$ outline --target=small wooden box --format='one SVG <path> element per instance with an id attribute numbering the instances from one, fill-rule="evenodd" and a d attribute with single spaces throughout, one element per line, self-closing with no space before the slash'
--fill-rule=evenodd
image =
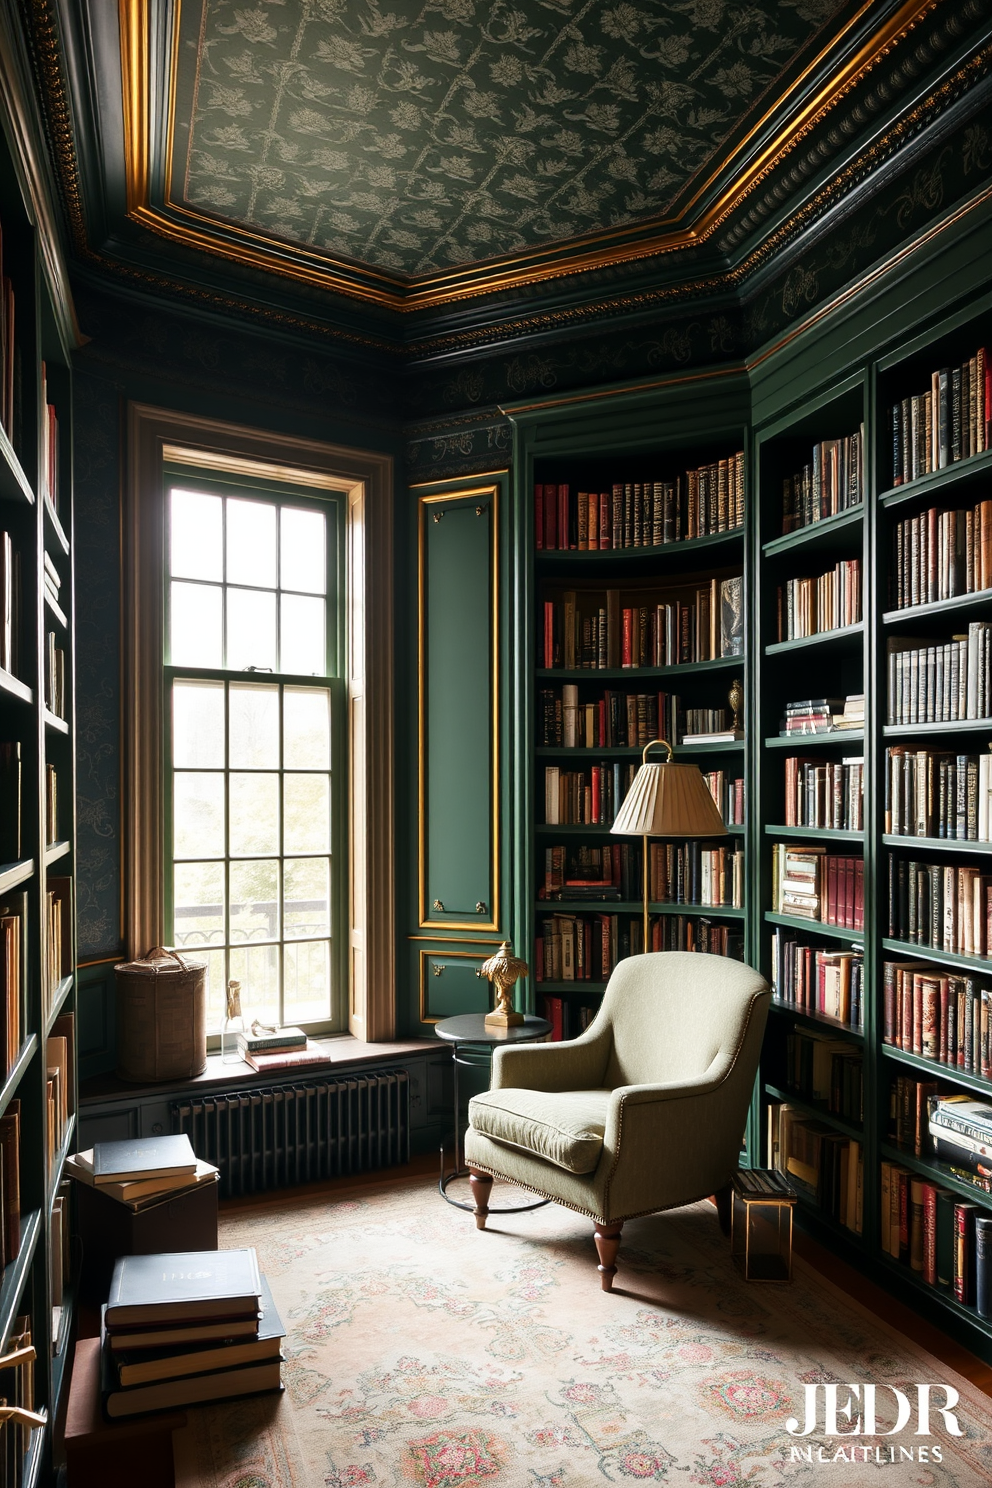
<path id="1" fill-rule="evenodd" d="M 732 1180 L 731 1251 L 735 1263 L 747 1281 L 791 1281 L 793 1212 L 797 1196 L 777 1170 L 740 1170 Z"/>
<path id="2" fill-rule="evenodd" d="M 97 1305 L 107 1300 L 115 1261 L 121 1256 L 211 1250 L 218 1247 L 218 1183 L 216 1179 L 174 1197 L 166 1195 L 157 1203 L 136 1213 L 126 1205 L 90 1186 L 76 1183 L 77 1227 L 82 1250 L 80 1293 L 85 1300 Z"/>

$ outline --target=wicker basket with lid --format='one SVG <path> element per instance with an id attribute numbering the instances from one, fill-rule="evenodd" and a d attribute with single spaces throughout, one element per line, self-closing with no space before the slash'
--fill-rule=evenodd
<path id="1" fill-rule="evenodd" d="M 190 959 L 164 947 L 155 947 L 138 960 L 116 965 L 117 1045 L 117 1075 L 129 1081 L 163 1081 L 200 1075 L 206 1066 L 205 962 Z"/>

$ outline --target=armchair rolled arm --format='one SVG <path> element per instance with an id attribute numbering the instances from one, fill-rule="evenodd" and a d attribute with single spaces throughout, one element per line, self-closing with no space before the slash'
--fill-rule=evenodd
<path id="1" fill-rule="evenodd" d="M 551 1092 L 595 1088 L 601 1086 L 612 1041 L 609 1028 L 605 1027 L 591 1036 L 587 1033 L 576 1040 L 546 1044 L 510 1045 L 494 1050 L 490 1089 L 512 1088 L 539 1089 Z"/>

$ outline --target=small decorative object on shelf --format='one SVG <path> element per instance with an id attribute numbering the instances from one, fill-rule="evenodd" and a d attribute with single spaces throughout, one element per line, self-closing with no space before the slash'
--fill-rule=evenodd
<path id="1" fill-rule="evenodd" d="M 732 1180 L 731 1251 L 735 1263 L 747 1281 L 790 1281 L 792 1273 L 792 1237 L 793 1215 L 797 1195 L 780 1173 L 774 1170 L 749 1169 L 737 1172 Z"/>
<path id="2" fill-rule="evenodd" d="M 224 1063 L 242 1063 L 243 1053 L 239 1042 L 245 1039 L 245 1030 L 240 997 L 240 982 L 231 979 L 227 985 L 225 1017 L 222 1030 L 222 1059 Z"/>
<path id="3" fill-rule="evenodd" d="M 732 730 L 735 735 L 742 732 L 742 717 L 744 701 L 744 693 L 741 678 L 735 678 L 731 685 L 728 695 L 728 700 L 732 714 Z"/>
<path id="4" fill-rule="evenodd" d="M 509 941 L 503 941 L 497 953 L 482 964 L 480 974 L 492 982 L 496 991 L 496 1006 L 486 1015 L 485 1022 L 486 1027 L 514 1027 L 522 1025 L 525 1020 L 524 1014 L 515 1010 L 512 1005 L 511 989 L 520 977 L 528 975 L 529 969 L 527 963 L 514 955 Z"/>

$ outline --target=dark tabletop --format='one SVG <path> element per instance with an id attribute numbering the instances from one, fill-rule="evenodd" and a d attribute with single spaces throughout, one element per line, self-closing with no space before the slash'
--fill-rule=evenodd
<path id="1" fill-rule="evenodd" d="M 485 1013 L 477 1013 L 454 1016 L 439 1021 L 435 1026 L 435 1033 L 440 1038 L 453 1043 L 486 1043 L 495 1045 L 537 1040 L 550 1032 L 552 1027 L 550 1022 L 534 1015 L 526 1015 L 523 1024 L 502 1028 L 485 1025 Z"/>

